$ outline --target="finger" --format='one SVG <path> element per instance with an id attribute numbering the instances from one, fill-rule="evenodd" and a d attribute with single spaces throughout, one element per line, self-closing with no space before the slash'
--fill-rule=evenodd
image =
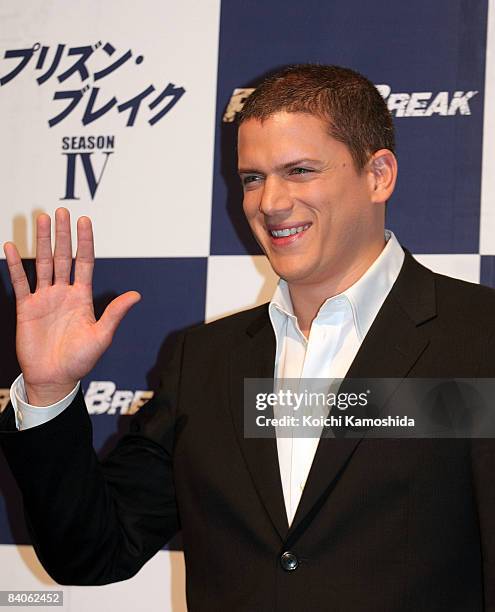
<path id="1" fill-rule="evenodd" d="M 55 284 L 68 284 L 70 280 L 70 275 L 72 263 L 72 249 L 70 225 L 70 215 L 68 210 L 64 208 L 57 208 L 55 215 L 55 239 L 54 262 L 54 280 Z"/>
<path id="2" fill-rule="evenodd" d="M 21 258 L 15 245 L 10 242 L 4 243 L 4 250 L 9 270 L 11 280 L 15 295 L 18 302 L 30 295 L 30 287 L 23 267 Z"/>
<path id="3" fill-rule="evenodd" d="M 106 344 L 110 344 L 112 338 L 118 326 L 131 307 L 140 301 L 141 295 L 135 291 L 129 291 L 115 298 L 106 308 L 96 325 L 102 335 L 105 339 Z"/>
<path id="4" fill-rule="evenodd" d="M 94 266 L 94 241 L 91 220 L 87 217 L 80 217 L 77 223 L 77 248 L 75 266 L 74 282 L 83 285 L 91 286 Z"/>
<path id="5" fill-rule="evenodd" d="M 37 289 L 52 285 L 53 275 L 53 259 L 51 243 L 51 220 L 48 214 L 42 214 L 38 216 L 36 224 L 36 261 Z"/>

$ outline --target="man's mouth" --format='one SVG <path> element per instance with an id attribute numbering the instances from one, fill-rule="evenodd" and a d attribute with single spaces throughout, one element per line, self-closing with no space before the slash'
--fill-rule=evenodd
<path id="1" fill-rule="evenodd" d="M 309 228 L 311 224 L 305 224 L 303 225 L 296 226 L 290 227 L 279 229 L 270 229 L 269 234 L 274 238 L 283 238 L 295 235 L 305 231 Z"/>

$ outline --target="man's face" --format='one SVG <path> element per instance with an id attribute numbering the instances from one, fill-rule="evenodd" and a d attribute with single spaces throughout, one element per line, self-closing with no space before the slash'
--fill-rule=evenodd
<path id="1" fill-rule="evenodd" d="M 348 147 L 330 136 L 324 121 L 310 114 L 279 112 L 262 121 L 250 119 L 240 124 L 238 141 L 238 165 L 244 192 L 243 208 L 253 233 L 276 273 L 290 283 L 305 284 L 323 283 L 344 269 L 355 267 L 357 258 L 369 242 L 370 224 L 376 226 L 377 207 L 370 200 L 373 187 L 369 172 L 357 172 Z"/>

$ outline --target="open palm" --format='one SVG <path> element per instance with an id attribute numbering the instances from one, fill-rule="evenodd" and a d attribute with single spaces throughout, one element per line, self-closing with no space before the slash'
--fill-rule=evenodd
<path id="1" fill-rule="evenodd" d="M 16 344 L 18 360 L 24 376 L 25 387 L 31 404 L 42 406 L 54 403 L 68 394 L 80 378 L 88 374 L 111 342 L 117 326 L 128 311 L 141 298 L 137 292 L 131 291 L 117 297 L 108 305 L 100 319 L 96 321 L 93 308 L 92 281 L 94 262 L 94 246 L 91 220 L 82 216 L 77 223 L 77 249 L 74 272 L 74 283 L 70 283 L 72 263 L 72 252 L 69 211 L 60 207 L 56 212 L 55 248 L 53 254 L 51 243 L 51 220 L 47 214 L 40 215 L 37 220 L 36 259 L 37 286 L 35 292 L 31 293 L 18 251 L 14 244 L 6 243 L 4 247 L 10 274 L 16 297 L 17 319 L 17 331 Z"/>

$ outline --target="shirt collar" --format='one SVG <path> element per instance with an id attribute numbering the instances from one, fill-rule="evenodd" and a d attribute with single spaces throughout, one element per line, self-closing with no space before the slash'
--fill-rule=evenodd
<path id="1" fill-rule="evenodd" d="M 366 271 L 356 282 L 343 292 L 326 300 L 321 307 L 315 320 L 331 308 L 334 301 L 340 298 L 345 297 L 351 305 L 354 322 L 359 338 L 362 342 L 395 281 L 403 264 L 405 254 L 397 239 L 392 231 L 385 229 L 385 235 L 386 245 L 380 254 Z M 280 328 L 281 319 L 291 318 L 296 322 L 287 281 L 280 279 L 269 306 L 269 313 L 271 322 L 276 335 Z"/>

